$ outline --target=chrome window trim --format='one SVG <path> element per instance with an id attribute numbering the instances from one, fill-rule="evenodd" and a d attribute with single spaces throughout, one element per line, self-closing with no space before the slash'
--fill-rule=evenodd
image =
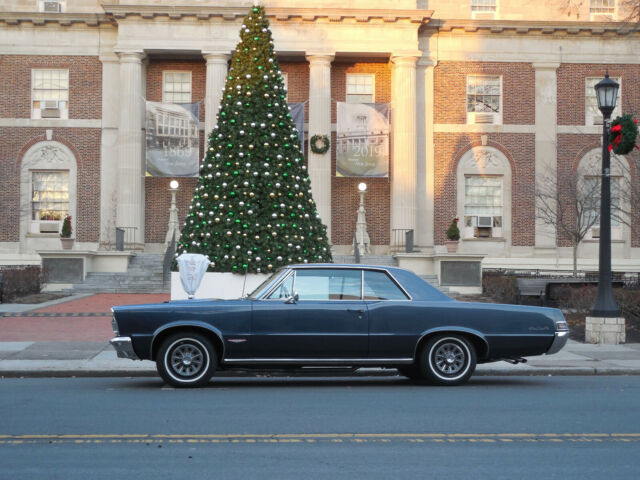
<path id="1" fill-rule="evenodd" d="M 278 280 L 274 286 L 266 291 L 267 292 L 260 296 L 255 300 L 274 301 L 282 301 L 282 299 L 271 299 L 267 298 L 271 293 L 281 285 L 293 272 L 294 276 L 297 269 L 324 269 L 322 270 L 333 269 L 361 270 L 361 296 L 359 300 L 308 300 L 301 299 L 297 302 L 321 301 L 326 302 L 344 302 L 348 301 L 379 302 L 412 302 L 413 298 L 389 270 L 382 268 L 376 268 L 375 266 L 357 267 L 345 265 L 337 265 L 335 266 L 326 264 L 322 265 L 316 264 L 311 264 L 307 265 L 300 265 L 287 268 L 288 272 Z M 364 300 L 364 270 L 385 273 L 402 292 L 407 298 L 404 300 Z M 295 293 L 295 277 L 293 287 Z"/>

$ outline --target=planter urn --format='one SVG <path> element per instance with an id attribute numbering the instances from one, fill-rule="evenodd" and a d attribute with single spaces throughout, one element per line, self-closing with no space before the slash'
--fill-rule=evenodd
<path id="1" fill-rule="evenodd" d="M 73 247 L 75 239 L 73 238 L 62 238 L 61 236 L 60 241 L 61 239 L 62 248 L 65 250 L 71 250 Z"/>
<path id="2" fill-rule="evenodd" d="M 460 243 L 456 240 L 446 240 L 445 243 L 446 248 L 448 253 L 457 253 L 458 243 Z"/>

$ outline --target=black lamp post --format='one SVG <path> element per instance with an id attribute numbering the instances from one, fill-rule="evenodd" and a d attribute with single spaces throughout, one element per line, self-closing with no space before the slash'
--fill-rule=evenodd
<path id="1" fill-rule="evenodd" d="M 611 281 L 611 218 L 610 163 L 610 153 L 608 147 L 608 140 L 611 114 L 615 107 L 619 87 L 618 83 L 610 79 L 607 72 L 604 79 L 595 85 L 595 89 L 599 108 L 603 116 L 602 166 L 601 185 L 600 220 L 599 259 L 599 282 L 596 300 L 591 312 L 592 317 L 619 317 L 621 313 L 614 299 Z"/>

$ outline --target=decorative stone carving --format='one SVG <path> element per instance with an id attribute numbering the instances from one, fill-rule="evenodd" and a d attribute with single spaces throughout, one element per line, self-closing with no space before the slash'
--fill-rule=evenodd
<path id="1" fill-rule="evenodd" d="M 505 165 L 506 160 L 502 154 L 491 148 L 483 147 L 485 148 L 475 148 L 465 153 L 461 161 L 461 165 L 464 170 L 480 171 L 484 171 L 488 169 L 499 169 L 508 168 L 508 165 Z"/>

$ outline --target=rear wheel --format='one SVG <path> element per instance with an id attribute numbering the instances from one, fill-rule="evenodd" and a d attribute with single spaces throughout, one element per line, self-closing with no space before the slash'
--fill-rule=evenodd
<path id="1" fill-rule="evenodd" d="M 159 375 L 169 384 L 176 387 L 195 387 L 205 385 L 214 374 L 217 366 L 217 357 L 215 349 L 207 337 L 194 332 L 185 332 L 175 334 L 169 337 L 162 343 L 156 359 L 156 364 Z"/>
<path id="2" fill-rule="evenodd" d="M 476 355 L 475 348 L 467 339 L 459 334 L 437 336 L 430 339 L 422 350 L 419 359 L 419 365 L 420 371 L 426 380 L 437 385 L 454 386 L 466 383 L 475 370 L 476 364 Z"/>

